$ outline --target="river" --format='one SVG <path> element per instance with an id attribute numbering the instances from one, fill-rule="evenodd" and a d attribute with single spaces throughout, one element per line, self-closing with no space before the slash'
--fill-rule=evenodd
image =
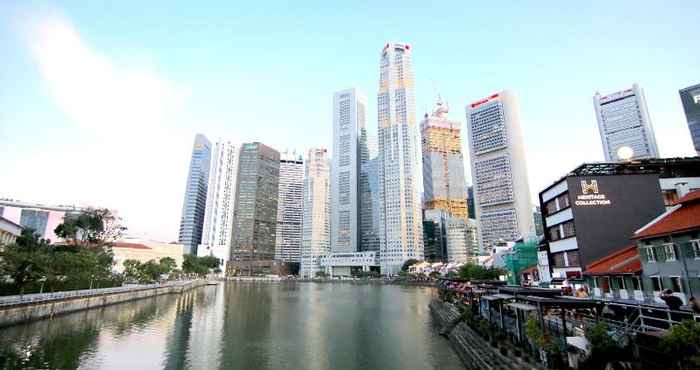
<path id="1" fill-rule="evenodd" d="M 435 292 L 430 288 L 375 284 L 267 282 L 230 282 L 216 286 L 201 287 L 180 295 L 167 295 L 80 312 L 0 330 L 0 366 L 5 369 L 247 369 L 364 369 L 462 369 L 462 365 L 447 339 L 439 336 L 430 316 L 428 304 Z"/>

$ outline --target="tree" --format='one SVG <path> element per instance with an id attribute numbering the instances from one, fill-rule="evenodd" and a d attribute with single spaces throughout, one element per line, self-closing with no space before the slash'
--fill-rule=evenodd
<path id="1" fill-rule="evenodd" d="M 44 277 L 47 273 L 47 266 L 51 263 L 47 255 L 48 244 L 46 240 L 38 238 L 31 229 L 25 229 L 17 239 L 15 243 L 4 247 L 0 254 L 0 272 L 4 275 L 9 275 L 18 287 L 20 294 L 24 294 L 24 290 L 27 285 Z"/>
<path id="2" fill-rule="evenodd" d="M 165 258 L 161 258 L 159 262 L 162 274 L 168 274 L 176 268 L 177 268 L 177 266 L 176 262 L 173 258 L 169 257 L 163 257 Z"/>
<path id="3" fill-rule="evenodd" d="M 121 224 L 121 219 L 115 215 L 108 208 L 96 209 L 89 208 L 77 214 L 66 215 L 62 223 L 57 226 L 54 231 L 55 234 L 76 246 L 80 245 L 85 246 L 94 246 L 101 247 L 109 244 L 122 237 L 127 228 Z"/>
<path id="4" fill-rule="evenodd" d="M 413 258 L 406 260 L 403 264 L 401 270 L 405 272 L 408 271 L 409 267 L 419 262 L 417 259 L 414 259 Z"/>
<path id="5" fill-rule="evenodd" d="M 123 261 L 124 270 L 123 275 L 126 280 L 132 282 L 140 282 L 140 267 L 141 263 L 139 261 L 131 259 Z"/>
<path id="6" fill-rule="evenodd" d="M 182 265 L 182 269 L 183 273 L 188 274 L 204 275 L 209 272 L 209 267 L 203 263 L 202 259 L 209 257 L 198 258 L 197 256 L 186 254 L 183 261 Z M 204 262 L 208 263 L 211 261 L 207 259 Z M 218 265 L 218 259 L 217 261 L 217 267 Z"/>
<path id="7" fill-rule="evenodd" d="M 153 260 L 151 260 L 141 264 L 138 269 L 139 271 L 140 281 L 144 283 L 150 283 L 157 282 L 160 278 L 162 270 L 161 265 Z"/>
<path id="8" fill-rule="evenodd" d="M 680 325 L 673 326 L 667 335 L 662 339 L 661 344 L 662 348 L 669 353 L 673 354 L 674 358 L 677 359 L 677 366 L 681 369 L 700 369 L 700 324 L 691 320 L 683 320 Z"/>
<path id="9" fill-rule="evenodd" d="M 466 264 L 461 266 L 459 270 L 459 277 L 464 279 L 471 280 L 495 280 L 505 273 L 502 269 L 496 268 L 486 268 L 482 266 L 473 264 Z"/>

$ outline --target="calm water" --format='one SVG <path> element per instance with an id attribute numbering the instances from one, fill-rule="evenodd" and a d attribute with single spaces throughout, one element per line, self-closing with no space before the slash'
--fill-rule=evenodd
<path id="1" fill-rule="evenodd" d="M 446 339 L 439 336 L 431 320 L 428 303 L 434 291 L 428 288 L 371 285 L 297 283 L 232 283 L 203 287 L 181 295 L 169 295 L 82 312 L 25 325 L 0 330 L 0 365 L 5 368 L 64 369 L 327 369 L 461 369 L 461 363 Z"/>

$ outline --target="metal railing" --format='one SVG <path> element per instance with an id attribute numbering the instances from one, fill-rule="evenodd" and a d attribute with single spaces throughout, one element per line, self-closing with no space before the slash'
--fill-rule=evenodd
<path id="1" fill-rule="evenodd" d="M 89 289 L 43 293 L 39 293 L 5 296 L 0 296 L 0 307 L 4 307 L 9 306 L 32 303 L 38 303 L 72 298 L 76 298 L 127 292 L 151 289 L 172 286 L 180 286 L 188 284 L 195 280 L 189 280 L 187 281 L 173 281 L 164 283 L 160 283 L 139 285 L 135 284 L 122 286 L 123 287 L 101 288 Z"/>

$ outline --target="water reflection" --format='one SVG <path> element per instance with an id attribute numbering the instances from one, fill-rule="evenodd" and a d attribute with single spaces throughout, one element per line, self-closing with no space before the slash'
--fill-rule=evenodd
<path id="1" fill-rule="evenodd" d="M 446 340 L 438 335 L 432 324 L 427 306 L 432 290 L 422 288 L 373 285 L 240 282 L 205 287 L 180 295 L 163 296 L 57 317 L 53 319 L 0 330 L 0 366 L 5 369 L 33 368 L 38 369 L 293 369 L 448 369 L 461 368 L 461 364 Z"/>

